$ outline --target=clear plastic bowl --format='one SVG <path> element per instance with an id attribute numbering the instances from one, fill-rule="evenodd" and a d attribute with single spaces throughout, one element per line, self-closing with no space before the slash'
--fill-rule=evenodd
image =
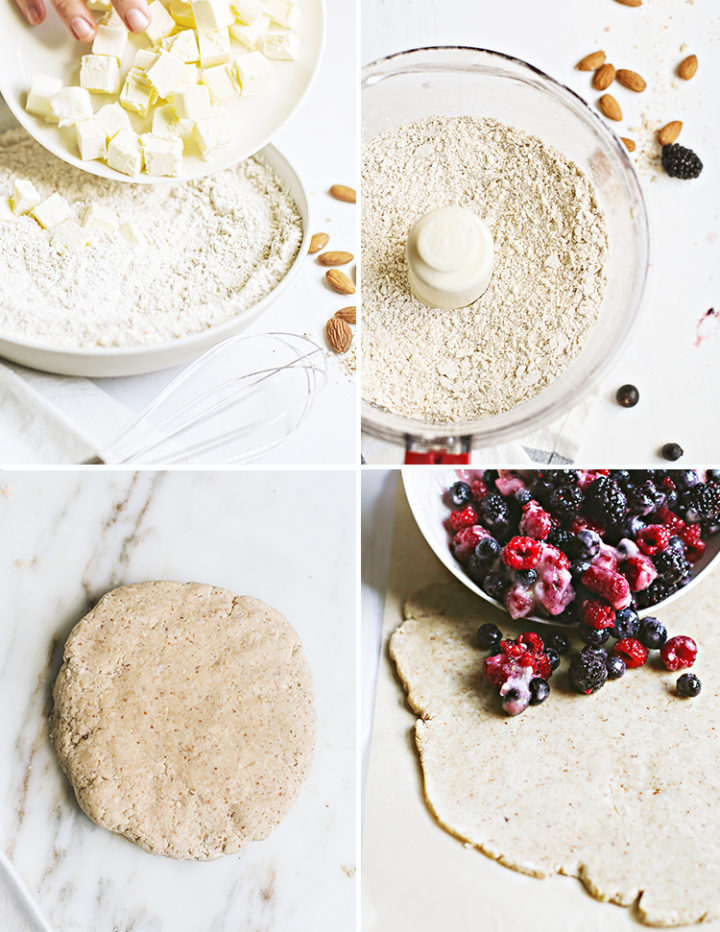
<path id="1" fill-rule="evenodd" d="M 646 209 L 636 174 L 621 140 L 578 95 L 529 64 L 498 52 L 463 47 L 435 47 L 404 52 L 365 66 L 362 81 L 362 133 L 364 141 L 403 123 L 436 115 L 490 117 L 533 134 L 571 158 L 593 182 L 607 221 L 609 242 L 607 290 L 599 318 L 580 354 L 553 383 L 529 400 L 500 415 L 443 425 L 401 416 L 362 400 L 362 420 L 365 431 L 384 440 L 403 442 L 408 450 L 444 449 L 456 454 L 517 438 L 558 417 L 573 407 L 594 386 L 626 340 L 638 314 L 647 276 L 649 243 Z"/>

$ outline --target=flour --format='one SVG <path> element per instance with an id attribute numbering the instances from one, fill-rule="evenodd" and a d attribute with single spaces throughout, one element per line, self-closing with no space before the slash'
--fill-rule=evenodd
<path id="1" fill-rule="evenodd" d="M 371 402 L 399 414 L 443 424 L 502 413 L 536 394 L 557 378 L 579 353 L 599 315 L 606 285 L 607 229 L 590 180 L 566 157 L 537 138 L 493 120 L 436 117 L 404 125 L 376 136 L 363 149 L 363 361 L 362 374 L 363 396 Z M 410 226 L 429 209 L 454 204 L 475 211 L 492 229 L 495 247 L 495 265 L 491 284 L 483 296 L 467 308 L 450 311 L 425 306 L 411 295 L 406 273 L 405 244 Z"/>
<path id="2" fill-rule="evenodd" d="M 148 245 L 132 246 L 117 232 L 94 232 L 91 245 L 62 255 L 50 246 L 52 235 L 27 215 L 0 223 L 0 335 L 5 338 L 27 340 L 58 348 L 122 347 L 159 344 L 202 331 L 235 318 L 268 294 L 286 275 L 298 253 L 303 232 L 301 219 L 293 200 L 270 167 L 253 157 L 232 168 L 205 178 L 179 184 L 144 186 L 108 181 L 76 169 L 48 153 L 19 129 L 0 134 L 0 195 L 8 196 L 14 179 L 30 179 L 44 198 L 57 191 L 69 202 L 79 222 L 89 204 L 114 208 L 121 222 L 129 222 L 142 234 Z"/>

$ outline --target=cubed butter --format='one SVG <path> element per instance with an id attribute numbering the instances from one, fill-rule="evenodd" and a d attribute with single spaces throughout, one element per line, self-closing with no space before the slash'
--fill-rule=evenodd
<path id="1" fill-rule="evenodd" d="M 153 64 L 147 72 L 147 77 L 153 89 L 160 98 L 166 99 L 173 90 L 183 82 L 186 70 L 185 65 L 180 59 L 161 49 L 158 55 L 157 61 Z"/>
<path id="2" fill-rule="evenodd" d="M 171 0 L 169 9 L 171 14 L 178 25 L 189 27 L 195 27 L 195 21 L 191 4 L 183 1 L 185 0 Z"/>
<path id="3" fill-rule="evenodd" d="M 74 221 L 68 220 L 56 228 L 53 233 L 50 240 L 50 246 L 60 254 L 79 252 L 88 245 L 86 234 L 83 231 Z"/>
<path id="4" fill-rule="evenodd" d="M 121 224 L 119 230 L 120 233 L 127 242 L 134 246 L 139 246 L 146 245 L 146 239 L 137 226 L 131 222 L 127 221 Z"/>
<path id="5" fill-rule="evenodd" d="M 250 24 L 235 23 L 230 28 L 230 32 L 233 38 L 248 49 L 253 50 L 258 49 L 262 44 L 270 26 L 270 18 L 264 14 L 257 18 Z"/>
<path id="6" fill-rule="evenodd" d="M 236 83 L 240 93 L 244 96 L 255 96 L 263 92 L 268 88 L 272 73 L 272 67 L 265 56 L 259 50 L 238 56 L 233 63 L 231 73 Z"/>
<path id="7" fill-rule="evenodd" d="M 80 82 L 81 87 L 93 93 L 116 94 L 120 87 L 120 72 L 117 58 L 108 55 L 90 54 L 81 57 Z"/>
<path id="8" fill-rule="evenodd" d="M 193 85 L 174 92 L 172 96 L 172 102 L 178 117 L 196 121 L 210 116 L 212 112 L 212 107 L 209 89 L 204 85 Z"/>
<path id="9" fill-rule="evenodd" d="M 133 131 L 124 130 L 117 134 L 110 142 L 108 146 L 107 164 L 112 168 L 127 175 L 136 175 L 142 170 L 143 159 L 139 136 Z"/>
<path id="10" fill-rule="evenodd" d="M 230 120 L 228 114 L 220 107 L 214 109 L 212 114 L 197 121 L 193 128 L 193 137 L 199 147 L 204 158 L 208 158 L 217 148 L 230 143 L 232 137 Z"/>
<path id="11" fill-rule="evenodd" d="M 283 27 L 292 29 L 296 27 L 300 18 L 300 10 L 299 6 L 295 0 L 267 0 L 266 7 L 266 12 L 274 22 Z"/>
<path id="12" fill-rule="evenodd" d="M 148 6 L 151 21 L 145 32 L 145 33 L 153 44 L 159 43 L 162 38 L 170 34 L 175 27 L 175 21 L 160 0 L 151 0 Z"/>
<path id="13" fill-rule="evenodd" d="M 128 33 L 126 27 L 118 28 L 100 24 L 97 28 L 97 32 L 92 47 L 93 54 L 112 56 L 119 60 L 121 59 L 127 46 L 128 38 Z"/>
<path id="14" fill-rule="evenodd" d="M 147 132 L 140 137 L 143 151 L 146 172 L 153 176 L 178 176 L 182 169 L 183 144 L 180 138 L 170 138 Z"/>
<path id="15" fill-rule="evenodd" d="M 150 106 L 154 103 L 157 96 L 153 88 L 144 84 L 140 81 L 135 69 L 131 69 L 126 76 L 120 95 L 120 103 L 126 109 L 144 117 L 148 115 Z"/>
<path id="16" fill-rule="evenodd" d="M 201 83 L 209 88 L 213 104 L 218 104 L 237 97 L 239 92 L 237 84 L 233 79 L 230 69 L 231 65 L 220 65 L 203 70 L 201 74 Z"/>
<path id="17" fill-rule="evenodd" d="M 13 211 L 16 215 L 20 215 L 28 213 L 40 202 L 41 198 L 33 183 L 25 179 L 19 179 L 14 181 L 10 199 L 10 203 Z"/>
<path id="18" fill-rule="evenodd" d="M 72 209 L 64 198 L 57 191 L 35 206 L 30 213 L 44 229 L 51 230 L 72 217 L 73 213 Z"/>
<path id="19" fill-rule="evenodd" d="M 105 157 L 107 152 L 107 137 L 104 127 L 97 115 L 88 120 L 78 122 L 75 126 L 76 140 L 80 156 L 84 160 L 92 160 Z"/>
<path id="20" fill-rule="evenodd" d="M 263 51 L 266 57 L 271 59 L 278 60 L 292 61 L 296 59 L 298 50 L 298 38 L 289 29 L 271 28 L 265 36 L 263 46 Z"/>
<path id="21" fill-rule="evenodd" d="M 71 125 L 81 120 L 88 119 L 94 115 L 89 91 L 81 87 L 65 87 L 52 98 L 51 103 L 52 117 L 47 119 L 51 122 L 57 122 L 61 127 Z"/>
<path id="22" fill-rule="evenodd" d="M 240 23 L 247 24 L 252 23 L 265 12 L 265 4 L 260 0 L 230 0 L 230 6 L 236 18 Z"/>
<path id="23" fill-rule="evenodd" d="M 107 13 L 102 18 L 100 24 L 106 26 L 119 30 L 126 29 L 124 22 L 114 7 L 111 6 Z"/>
<path id="24" fill-rule="evenodd" d="M 146 73 L 158 59 L 158 53 L 147 49 L 138 49 L 133 62 L 133 68 L 138 69 Z"/>
<path id="25" fill-rule="evenodd" d="M 99 109 L 94 118 L 104 130 L 106 140 L 110 140 L 119 132 L 123 130 L 132 130 L 132 124 L 127 113 L 117 101 L 113 103 L 106 104 Z"/>
<path id="26" fill-rule="evenodd" d="M 196 35 L 194 29 L 186 29 L 175 35 L 172 35 L 163 40 L 163 43 L 167 43 L 166 50 L 185 63 L 196 63 L 199 59 L 199 50 Z"/>
<path id="27" fill-rule="evenodd" d="M 26 110 L 34 115 L 46 118 L 53 116 L 51 101 L 62 89 L 63 85 L 61 79 L 39 73 L 32 75 L 26 103 Z"/>
<path id="28" fill-rule="evenodd" d="M 91 227 L 109 232 L 115 232 L 118 228 L 118 220 L 116 212 L 113 208 L 104 204 L 92 202 L 86 209 L 83 216 L 83 224 L 86 228 Z"/>
<path id="29" fill-rule="evenodd" d="M 198 32 L 198 41 L 201 67 L 205 68 L 229 62 L 231 57 L 229 30 L 225 28 Z"/>
<path id="30" fill-rule="evenodd" d="M 210 31 L 230 26 L 235 18 L 231 10 L 229 0 L 191 0 L 191 4 L 197 31 Z"/>
<path id="31" fill-rule="evenodd" d="M 88 0 L 87 5 L 88 9 L 97 12 L 106 12 L 110 10 L 112 6 L 111 0 Z"/>
<path id="32" fill-rule="evenodd" d="M 153 112 L 152 123 L 152 132 L 154 135 L 168 138 L 179 138 L 182 134 L 182 125 L 178 118 L 173 105 L 169 104 L 161 107 L 157 107 Z"/>

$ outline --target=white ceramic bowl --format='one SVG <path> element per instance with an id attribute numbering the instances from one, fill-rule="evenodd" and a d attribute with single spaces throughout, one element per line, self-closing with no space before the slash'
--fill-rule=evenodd
<path id="1" fill-rule="evenodd" d="M 423 468 L 415 466 L 402 469 L 404 487 L 411 510 L 419 528 L 428 544 L 447 569 L 468 588 L 487 602 L 504 611 L 506 606 L 489 596 L 469 578 L 452 553 L 444 523 L 450 511 L 443 500 L 443 493 L 458 477 L 455 470 L 447 468 Z M 693 578 L 688 584 L 660 602 L 639 611 L 640 616 L 648 614 L 654 615 L 692 589 L 713 567 L 718 565 L 720 553 L 720 533 L 709 540 L 703 557 L 693 567 Z M 536 622 L 555 624 L 552 618 L 532 615 L 529 619 Z"/>
<path id="2" fill-rule="evenodd" d="M 79 58 L 90 50 L 89 46 L 75 41 L 50 5 L 46 22 L 32 29 L 21 16 L 13 0 L 5 0 L 0 5 L 0 28 L 3 39 L 3 53 L 0 57 L 0 92 L 15 116 L 25 129 L 53 154 L 86 171 L 115 180 L 141 184 L 183 180 L 210 174 L 237 163 L 265 146 L 299 106 L 310 87 L 321 61 L 325 38 L 325 17 L 324 0 L 301 0 L 302 17 L 296 31 L 299 41 L 299 55 L 295 62 L 279 62 L 273 69 L 273 81 L 268 91 L 255 97 L 239 98 L 225 106 L 233 122 L 233 141 L 206 160 L 198 153 L 186 153 L 183 162 L 183 172 L 179 179 L 154 178 L 143 173 L 131 178 L 98 161 L 82 161 L 74 149 L 74 144 L 62 136 L 57 127 L 47 124 L 25 111 L 26 94 L 32 74 L 39 72 L 58 77 L 67 83 L 78 83 Z M 129 67 L 137 49 L 150 46 L 143 35 L 130 38 L 123 60 L 123 72 Z M 147 131 L 150 121 L 131 116 L 136 131 Z M 101 95 L 93 95 L 97 107 L 103 101 Z"/>

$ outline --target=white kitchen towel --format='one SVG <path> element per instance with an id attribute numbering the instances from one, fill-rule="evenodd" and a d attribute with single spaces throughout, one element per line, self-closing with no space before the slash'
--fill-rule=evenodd
<path id="1" fill-rule="evenodd" d="M 473 449 L 470 460 L 473 464 L 491 467 L 499 466 L 566 465 L 574 462 L 581 445 L 589 411 L 599 396 L 599 391 L 594 391 L 564 416 L 514 442 L 510 442 L 491 448 Z M 370 465 L 401 465 L 404 460 L 404 449 L 401 445 L 388 443 L 363 433 L 362 442 L 362 451 L 366 463 Z"/>
<path id="2" fill-rule="evenodd" d="M 94 457 L 132 417 L 132 412 L 85 378 L 52 376 L 7 363 L 0 365 L 0 464 L 4 466 L 25 465 L 78 465 Z"/>

